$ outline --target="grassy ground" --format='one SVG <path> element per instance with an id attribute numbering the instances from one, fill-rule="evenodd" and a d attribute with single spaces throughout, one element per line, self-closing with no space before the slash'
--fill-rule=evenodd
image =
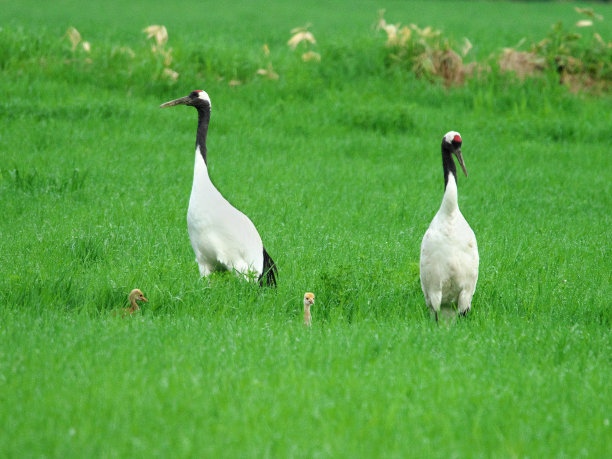
<path id="1" fill-rule="evenodd" d="M 48 6 L 27 2 L 0 2 L 5 15 L 0 31 L 0 384 L 0 452 L 4 456 L 357 456 L 607 456 L 612 449 L 610 261 L 611 96 L 568 93 L 551 74 L 522 84 L 496 73 L 450 91 L 385 65 L 384 36 L 371 28 L 382 5 L 388 21 L 435 26 L 458 40 L 466 36 L 474 43 L 474 57 L 485 57 L 528 36 L 529 42 L 542 38 L 557 19 L 571 25 L 577 18 L 571 5 L 486 2 L 365 2 L 331 10 L 319 2 L 297 9 L 281 3 L 237 3 L 233 9 L 187 2 L 100 3 L 86 9 L 71 1 Z M 211 176 L 222 192 L 253 219 L 281 272 L 277 290 L 263 290 L 223 275 L 200 281 L 187 236 L 185 217 L 192 176 L 195 111 L 185 108 L 158 110 L 159 103 L 206 88 L 214 105 L 208 145 Z M 439 146 L 442 135 L 452 128 L 462 133 L 469 179 L 459 178 L 460 207 L 477 234 L 482 262 L 471 316 L 451 327 L 436 327 L 427 314 L 418 279 L 419 243 L 441 200 L 443 185 Z M 162 79 L 163 60 L 151 53 L 141 29 L 155 22 L 167 25 L 178 82 Z M 322 63 L 305 63 L 285 46 L 291 28 L 311 21 Z M 151 301 L 138 316 L 126 321 L 113 315 L 133 287 L 140 287 Z M 310 331 L 301 326 L 301 297 L 307 289 L 318 295 Z M 62 36 L 72 25 L 92 44 L 92 52 L 74 51 Z M 596 26 L 603 38 L 612 38 L 612 7 L 596 5 L 605 20 Z M 271 81 L 254 74 L 270 62 L 281 78 Z M 500 13 L 509 20 L 491 28 L 491 17 Z M 127 45 L 135 52 L 134 59 L 119 50 Z M 265 42 L 271 51 L 267 58 L 260 48 Z"/>

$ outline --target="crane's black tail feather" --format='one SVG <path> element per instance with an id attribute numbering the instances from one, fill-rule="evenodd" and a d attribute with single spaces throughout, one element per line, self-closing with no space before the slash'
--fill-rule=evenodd
<path id="1" fill-rule="evenodd" d="M 276 287 L 277 283 L 276 278 L 278 274 L 277 268 L 275 263 L 263 247 L 263 268 L 262 273 L 258 280 L 261 287 L 265 286 Z"/>

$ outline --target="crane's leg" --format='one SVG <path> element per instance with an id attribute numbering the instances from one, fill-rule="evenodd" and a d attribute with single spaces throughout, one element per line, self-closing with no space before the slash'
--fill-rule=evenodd
<path id="1" fill-rule="evenodd" d="M 438 313 L 440 310 L 441 303 L 442 297 L 442 292 L 440 291 L 435 291 L 437 292 L 432 292 L 429 294 L 430 306 L 431 309 L 434 313 L 436 322 L 438 322 Z"/>
<path id="2" fill-rule="evenodd" d="M 212 271 L 209 265 L 205 263 L 200 263 L 196 258 L 196 262 L 198 263 L 199 270 L 201 277 L 207 277 Z"/>
<path id="3" fill-rule="evenodd" d="M 260 274 L 255 271 L 250 264 L 243 260 L 241 260 L 236 263 L 234 263 L 233 268 L 234 271 L 237 276 L 242 278 L 247 281 L 252 281 L 257 280 Z"/>
<path id="4" fill-rule="evenodd" d="M 460 292 L 458 300 L 458 313 L 464 317 L 471 309 L 471 303 L 473 292 L 464 289 Z"/>

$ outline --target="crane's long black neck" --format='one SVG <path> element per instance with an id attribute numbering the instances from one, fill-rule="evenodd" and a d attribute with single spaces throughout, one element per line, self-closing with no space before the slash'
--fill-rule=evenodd
<path id="1" fill-rule="evenodd" d="M 448 144 L 444 143 L 442 145 L 442 158 L 444 175 L 445 191 L 448 181 L 449 174 L 453 174 L 455 182 L 457 184 L 457 172 L 455 163 L 452 157 L 452 152 L 451 148 Z"/>
<path id="2" fill-rule="evenodd" d="M 200 153 L 204 160 L 205 164 L 207 164 L 207 147 L 206 145 L 207 133 L 210 120 L 210 106 L 207 104 L 203 104 L 194 107 L 198 110 L 198 122 L 196 138 L 196 150 L 199 146 Z"/>

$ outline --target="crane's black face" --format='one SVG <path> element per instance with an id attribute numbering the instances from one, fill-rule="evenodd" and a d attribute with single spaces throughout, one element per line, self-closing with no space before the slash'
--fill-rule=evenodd
<path id="1" fill-rule="evenodd" d="M 443 149 L 451 154 L 454 154 L 458 161 L 466 177 L 468 176 L 467 172 L 462 155 L 461 149 L 462 143 L 461 136 L 457 133 L 448 133 L 443 139 L 442 143 Z"/>
<path id="2" fill-rule="evenodd" d="M 160 108 L 168 107 L 177 105 L 200 106 L 206 106 L 210 107 L 211 103 L 208 95 L 205 91 L 201 90 L 195 90 L 187 96 L 167 102 L 161 105 L 160 104 Z"/>

